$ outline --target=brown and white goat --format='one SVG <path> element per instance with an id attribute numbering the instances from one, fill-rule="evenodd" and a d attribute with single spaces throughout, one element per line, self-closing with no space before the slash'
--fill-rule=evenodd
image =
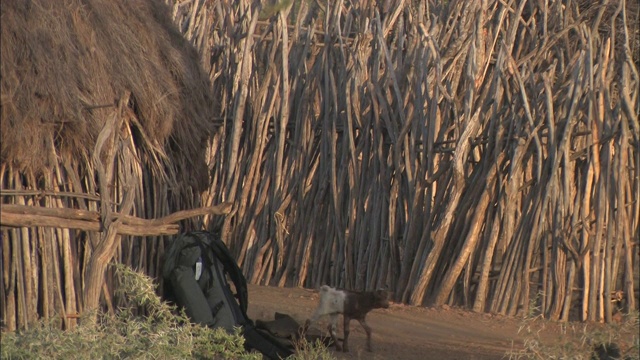
<path id="1" fill-rule="evenodd" d="M 352 318 L 358 320 L 367 333 L 367 342 L 366 347 L 368 351 L 372 351 L 371 337 L 372 331 L 371 327 L 366 323 L 365 316 L 372 310 L 378 308 L 389 308 L 388 292 L 383 290 L 360 292 L 351 291 L 333 288 L 324 284 L 320 289 L 320 297 L 318 306 L 311 318 L 306 321 L 304 329 L 306 329 L 324 315 L 330 315 L 330 320 L 329 331 L 337 350 L 349 351 L 348 343 L 349 331 L 349 324 Z M 338 315 L 343 313 L 344 323 L 344 336 L 342 348 L 338 342 L 336 332 Z"/>

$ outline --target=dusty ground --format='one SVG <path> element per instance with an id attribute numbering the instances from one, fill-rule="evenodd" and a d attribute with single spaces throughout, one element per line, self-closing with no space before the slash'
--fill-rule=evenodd
<path id="1" fill-rule="evenodd" d="M 365 351 L 366 334 L 357 321 L 352 321 L 349 342 L 351 353 L 344 354 L 331 348 L 333 355 L 340 359 L 404 359 L 472 360 L 509 359 L 509 354 L 523 350 L 525 342 L 538 341 L 545 346 L 541 359 L 551 354 L 563 358 L 575 358 L 579 352 L 585 358 L 589 357 L 595 339 L 603 339 L 617 343 L 623 351 L 623 356 L 629 355 L 633 359 L 639 359 L 638 349 L 631 346 L 637 342 L 639 331 L 637 321 L 629 321 L 605 326 L 601 324 L 569 323 L 552 322 L 539 319 L 526 321 L 520 318 L 511 318 L 489 314 L 480 314 L 465 310 L 447 307 L 436 309 L 392 304 L 390 308 L 373 310 L 367 317 L 367 322 L 373 329 L 373 353 Z M 275 312 L 289 314 L 301 324 L 311 315 L 318 303 L 318 291 L 296 288 L 280 288 L 249 285 L 249 316 L 255 320 L 273 320 Z M 326 331 L 327 319 L 319 321 L 318 328 Z M 340 318 L 337 334 L 342 337 L 342 322 Z M 612 337 L 611 329 L 615 331 Z"/>
<path id="2" fill-rule="evenodd" d="M 357 321 L 352 321 L 349 344 L 352 351 L 346 355 L 333 351 L 334 355 L 341 359 L 441 359 L 445 360 L 464 359 L 502 359 L 512 347 L 521 348 L 523 339 L 518 333 L 520 320 L 449 308 L 439 309 L 415 307 L 394 304 L 388 309 L 375 309 L 367 317 L 367 321 L 373 329 L 373 341 L 374 353 L 364 351 L 366 334 Z M 318 302 L 317 291 L 293 288 L 284 289 L 250 285 L 249 290 L 250 305 L 249 316 L 254 319 L 273 320 L 275 311 L 289 314 L 301 323 L 310 316 Z M 326 319 L 320 321 L 319 328 L 326 329 Z M 340 320 L 338 330 L 341 337 L 342 328 Z"/>

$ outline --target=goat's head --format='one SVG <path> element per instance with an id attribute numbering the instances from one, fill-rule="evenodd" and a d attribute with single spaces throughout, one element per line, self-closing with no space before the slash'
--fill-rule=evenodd
<path id="1" fill-rule="evenodd" d="M 377 290 L 373 292 L 373 303 L 376 308 L 389 308 L 390 304 L 389 303 L 389 292 L 386 290 Z"/>

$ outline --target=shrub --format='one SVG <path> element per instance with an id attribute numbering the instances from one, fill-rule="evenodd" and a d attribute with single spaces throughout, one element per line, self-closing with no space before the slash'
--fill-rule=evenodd
<path id="1" fill-rule="evenodd" d="M 638 312 L 631 312 L 623 317 L 622 322 L 609 324 L 577 323 L 568 324 L 564 323 L 550 323 L 538 317 L 525 317 L 519 331 L 520 335 L 524 333 L 524 347 L 517 349 L 513 348 L 507 353 L 508 359 L 573 359 L 578 360 L 621 359 L 640 359 L 640 339 L 637 332 L 640 325 Z M 559 327 L 560 336 L 552 337 L 545 333 L 552 327 Z"/>
<path id="2" fill-rule="evenodd" d="M 288 358 L 291 360 L 331 360 L 336 359 L 329 351 L 323 342 L 319 339 L 314 342 L 310 342 L 303 338 L 296 342 L 295 347 L 295 354 Z"/>
<path id="3" fill-rule="evenodd" d="M 42 320 L 25 330 L 2 334 L 1 343 L 1 359 L 38 359 L 42 358 L 63 359 L 175 359 L 179 358 L 204 359 L 262 359 L 261 354 L 245 352 L 243 339 L 238 328 L 232 335 L 221 329 L 213 329 L 191 324 L 184 312 L 177 312 L 174 307 L 162 301 L 155 293 L 155 286 L 150 278 L 123 265 L 115 265 L 116 276 L 120 284 L 120 293 L 131 305 L 117 310 L 115 315 L 100 313 L 96 321 L 91 321 L 90 315 L 80 319 L 80 325 L 70 330 L 61 330 L 56 319 Z M 141 307 L 145 316 L 136 315 Z"/>

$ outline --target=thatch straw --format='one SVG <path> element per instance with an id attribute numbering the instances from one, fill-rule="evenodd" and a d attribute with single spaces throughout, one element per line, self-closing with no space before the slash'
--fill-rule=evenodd
<path id="1" fill-rule="evenodd" d="M 118 97 L 126 91 L 132 92 L 131 106 L 139 122 L 135 141 L 143 153 L 157 155 L 170 148 L 179 152 L 180 161 L 193 162 L 181 165 L 191 169 L 205 171 L 203 152 L 205 140 L 212 130 L 212 98 L 209 85 L 198 64 L 196 52 L 177 31 L 168 17 L 165 5 L 157 1 L 74 0 L 62 2 L 36 0 L 7 2 L 2 4 L 1 59 L 1 105 L 2 117 L 0 158 L 3 164 L 9 163 L 16 168 L 38 172 L 55 164 L 56 159 L 44 158 L 42 154 L 51 154 L 52 145 L 62 157 L 89 158 L 97 136 Z M 204 174 L 190 175 L 205 181 Z"/>
<path id="2" fill-rule="evenodd" d="M 32 224 L 12 223 L 5 215 L 0 222 L 3 240 L 0 244 L 6 261 L 2 267 L 0 321 L 6 329 L 26 328 L 38 318 L 61 316 L 63 328 L 72 328 L 76 322 L 74 315 L 95 308 L 101 296 L 109 309 L 120 305 L 114 302 L 111 277 L 104 269 L 112 258 L 153 275 L 163 251 L 163 241 L 156 237 L 143 237 L 118 235 L 121 221 L 112 221 L 112 214 L 155 220 L 198 206 L 197 192 L 209 184 L 209 171 L 204 156 L 208 140 L 215 130 L 213 98 L 210 83 L 202 70 L 197 52 L 181 35 L 169 18 L 170 10 L 159 0 L 70 0 L 62 2 L 37 0 L 3 2 L 1 10 L 0 85 L 1 89 L 0 192 L 3 210 L 13 204 L 64 215 L 72 210 L 100 211 L 100 225 L 66 226 L 60 221 L 45 221 L 39 216 Z"/>

